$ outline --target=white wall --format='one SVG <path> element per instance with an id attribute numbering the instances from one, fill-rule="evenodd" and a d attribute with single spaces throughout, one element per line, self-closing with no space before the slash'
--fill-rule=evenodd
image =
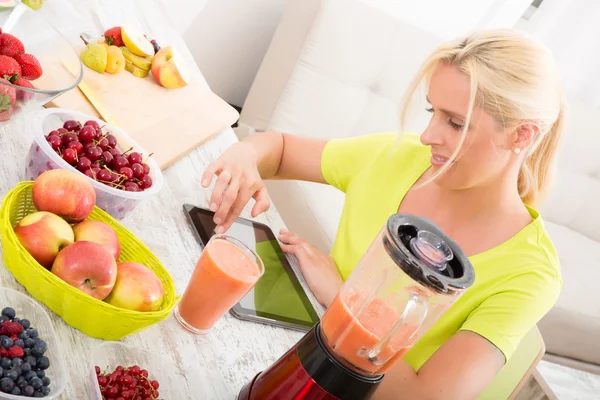
<path id="1" fill-rule="evenodd" d="M 185 41 L 213 91 L 230 103 L 241 107 L 244 101 L 288 1 L 303 1 L 301 0 L 161 0 L 167 6 L 169 17 L 183 34 Z M 509 26 L 513 26 L 530 4 L 532 0 L 360 0 L 383 10 L 406 22 L 411 23 L 445 38 L 451 38 L 465 33 L 475 28 Z"/>

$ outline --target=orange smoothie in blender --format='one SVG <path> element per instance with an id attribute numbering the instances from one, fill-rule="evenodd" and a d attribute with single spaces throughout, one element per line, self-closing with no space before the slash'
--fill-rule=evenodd
<path id="1" fill-rule="evenodd" d="M 215 236 L 209 242 L 201 254 L 184 294 L 175 312 L 176 319 L 187 329 L 195 333 L 202 333 L 210 328 L 234 305 L 252 288 L 264 272 L 264 268 L 259 257 L 237 240 L 223 236 Z"/>
<path id="2" fill-rule="evenodd" d="M 412 344 L 411 338 L 417 327 L 408 325 L 394 328 L 399 320 L 399 314 L 380 299 L 375 299 L 365 306 L 365 297 L 355 291 L 344 294 L 340 293 L 322 318 L 321 325 L 321 330 L 333 352 L 337 354 L 357 368 L 371 374 L 382 374 L 409 350 Z M 375 362 L 367 353 L 386 337 L 393 329 L 394 331 L 389 340 L 383 343 L 377 354 L 377 359 L 384 362 Z M 351 310 L 355 310 L 360 307 L 364 307 L 357 319 Z"/>

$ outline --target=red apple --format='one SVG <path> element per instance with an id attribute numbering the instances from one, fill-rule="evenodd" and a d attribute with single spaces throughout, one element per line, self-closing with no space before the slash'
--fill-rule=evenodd
<path id="1" fill-rule="evenodd" d="M 98 243 L 107 249 L 117 261 L 120 255 L 120 243 L 116 233 L 110 226 L 100 221 L 92 220 L 86 220 L 74 226 L 73 229 L 75 241 L 88 241 Z"/>
<path id="2" fill-rule="evenodd" d="M 80 241 L 72 244 L 60 251 L 52 266 L 51 272 L 73 287 L 77 288 L 95 298 L 102 300 L 108 296 L 115 284 L 117 273 L 117 266 L 114 257 L 102 245 L 92 242 Z"/>
<path id="3" fill-rule="evenodd" d="M 92 185 L 85 176 L 79 173 L 60 169 L 46 171 L 35 180 L 32 191 L 32 197 L 35 207 L 40 211 L 47 211 L 63 217 L 69 222 L 78 222 L 83 220 L 89 216 L 95 206 L 96 196 L 95 191 Z"/>
<path id="4" fill-rule="evenodd" d="M 159 310 L 163 302 L 164 296 L 164 288 L 160 280 L 153 271 L 141 264 L 133 262 L 124 262 L 117 265 L 117 279 L 113 290 L 105 300 L 108 303 L 121 308 L 143 312 Z"/>
<path id="5" fill-rule="evenodd" d="M 36 212 L 26 216 L 18 223 L 14 229 L 16 235 L 20 242 L 36 261 L 49 270 L 52 265 L 57 255 L 62 248 L 71 244 L 74 240 L 74 235 L 70 225 L 66 221 L 54 214 L 47 212 Z"/>

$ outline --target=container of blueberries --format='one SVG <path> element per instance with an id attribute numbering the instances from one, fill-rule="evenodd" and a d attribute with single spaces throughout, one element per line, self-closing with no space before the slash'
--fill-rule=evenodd
<path id="1" fill-rule="evenodd" d="M 25 397 L 52 399 L 58 399 L 66 387 L 68 376 L 61 346 L 49 316 L 44 309 L 28 296 L 13 290 L 0 287 L 0 388 L 0 400 L 16 400 Z"/>

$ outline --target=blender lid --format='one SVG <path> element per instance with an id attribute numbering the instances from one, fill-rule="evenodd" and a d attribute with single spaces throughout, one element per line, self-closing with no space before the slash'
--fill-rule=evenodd
<path id="1" fill-rule="evenodd" d="M 439 293 L 451 295 L 461 293 L 472 285 L 475 279 L 475 273 L 471 263 L 460 247 L 435 224 L 428 219 L 408 214 L 394 214 L 387 221 L 387 235 L 384 235 L 384 247 L 396 264 L 410 277 L 424 286 Z"/>

